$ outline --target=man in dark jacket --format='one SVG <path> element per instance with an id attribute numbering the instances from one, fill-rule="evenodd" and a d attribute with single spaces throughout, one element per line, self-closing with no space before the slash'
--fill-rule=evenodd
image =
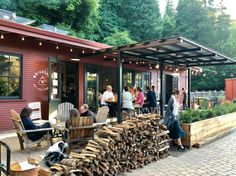
<path id="1" fill-rule="evenodd" d="M 147 93 L 146 98 L 148 99 L 146 99 L 148 103 L 148 107 L 150 108 L 151 107 L 156 107 L 157 105 L 156 95 L 155 92 L 150 90 L 150 87 L 146 87 Z"/>
<path id="2" fill-rule="evenodd" d="M 93 112 L 89 110 L 89 106 L 87 104 L 83 104 L 80 108 L 80 116 L 89 116 L 93 118 L 94 122 L 95 124 L 96 122 L 95 114 Z"/>

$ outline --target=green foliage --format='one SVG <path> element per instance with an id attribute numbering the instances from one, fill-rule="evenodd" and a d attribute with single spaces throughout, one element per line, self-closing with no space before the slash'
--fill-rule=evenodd
<path id="1" fill-rule="evenodd" d="M 140 0 L 123 0 L 122 7 L 119 12 L 121 12 L 119 14 L 125 21 L 125 27 L 129 32 L 131 36 L 131 38 L 135 40 L 136 41 L 142 41 L 160 38 L 161 37 L 162 25 L 162 20 L 159 8 L 159 6 L 156 0 L 144 0 L 146 1 Z"/>
<path id="2" fill-rule="evenodd" d="M 122 0 L 102 0 L 100 1 L 101 5 L 99 11 L 100 19 L 98 27 L 96 32 L 99 36 L 99 41 L 103 41 L 104 39 L 105 38 L 113 34 L 118 31 L 123 31 L 125 30 L 124 25 L 124 21 L 119 15 L 119 11 L 122 6 L 121 1 Z"/>
<path id="3" fill-rule="evenodd" d="M 236 104 L 231 103 L 231 104 L 222 105 L 218 105 L 211 109 L 205 110 L 194 110 L 192 109 L 185 111 L 180 112 L 180 119 L 182 123 L 191 123 L 206 119 L 214 117 L 223 115 L 229 113 L 236 112 Z"/>
<path id="4" fill-rule="evenodd" d="M 134 43 L 134 41 L 132 39 L 131 40 L 127 31 L 121 32 L 116 31 L 116 32 L 112 34 L 104 39 L 104 43 L 105 43 L 112 46 L 118 46 L 128 44 Z"/>
<path id="5" fill-rule="evenodd" d="M 163 20 L 163 24 L 162 24 L 163 26 L 162 37 L 170 37 L 175 35 L 175 29 L 176 25 L 175 12 L 173 4 L 173 1 L 172 0 L 168 0 L 167 3 L 165 13 Z"/>

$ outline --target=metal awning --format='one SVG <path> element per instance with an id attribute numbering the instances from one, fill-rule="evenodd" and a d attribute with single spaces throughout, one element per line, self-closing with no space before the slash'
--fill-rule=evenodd
<path id="1" fill-rule="evenodd" d="M 161 117 L 164 113 L 165 102 L 163 101 L 165 96 L 164 91 L 164 65 L 168 66 L 181 67 L 188 68 L 188 90 L 191 90 L 191 67 L 198 66 L 223 65 L 227 65 L 236 64 L 235 60 L 224 55 L 220 53 L 188 39 L 181 37 L 171 37 L 173 38 L 168 38 L 138 43 L 126 45 L 100 50 L 90 54 L 83 55 L 82 57 L 88 57 L 96 55 L 105 55 L 104 59 L 107 60 L 117 58 L 118 64 L 118 122 L 121 123 L 122 121 L 121 106 L 122 108 L 122 70 L 123 64 L 141 61 L 143 65 L 154 65 L 159 64 L 160 76 L 160 107 Z M 190 91 L 188 91 L 188 105 L 190 108 Z"/>
<path id="2" fill-rule="evenodd" d="M 143 61 L 147 64 L 156 64 L 161 62 L 165 65 L 172 65 L 178 67 L 208 66 L 213 65 L 225 65 L 236 64 L 235 60 L 224 55 L 220 53 L 188 39 L 181 37 L 174 37 L 172 38 L 165 38 L 163 39 L 144 42 L 126 45 L 106 49 L 102 50 L 96 52 L 95 55 L 101 55 L 102 54 L 112 57 L 116 57 L 117 53 L 120 52 L 122 59 L 127 59 L 132 62 L 139 61 Z M 95 54 L 87 55 L 88 57 Z"/>

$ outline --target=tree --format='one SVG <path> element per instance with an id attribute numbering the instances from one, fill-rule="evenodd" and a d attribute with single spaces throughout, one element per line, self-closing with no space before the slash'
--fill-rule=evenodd
<path id="1" fill-rule="evenodd" d="M 130 40 L 129 33 L 127 31 L 121 32 L 116 31 L 116 32 L 112 34 L 104 39 L 104 43 L 105 43 L 112 46 L 118 46 L 128 44 L 134 43 L 134 42 L 131 38 Z"/>
<path id="2" fill-rule="evenodd" d="M 167 3 L 165 13 L 163 20 L 163 24 L 162 24 L 163 26 L 162 37 L 170 37 L 175 35 L 176 20 L 175 19 L 175 12 L 173 4 L 173 1 L 172 0 L 168 0 Z"/>
<path id="3" fill-rule="evenodd" d="M 124 21 L 118 14 L 122 4 L 121 0 L 101 0 L 100 3 L 99 15 L 100 17 L 99 24 L 96 32 L 99 36 L 99 41 L 103 41 L 104 39 L 105 38 L 119 31 L 123 31 L 125 30 L 124 25 Z"/>
<path id="4" fill-rule="evenodd" d="M 176 33 L 183 36 L 199 42 L 204 44 L 210 46 L 214 43 L 214 22 L 211 17 L 208 16 L 208 12 L 203 6 L 200 1 L 196 0 L 179 0 L 179 3 L 177 7 L 176 24 Z"/>
<path id="5" fill-rule="evenodd" d="M 161 26 L 162 21 L 160 12 L 158 2 L 157 0 L 144 0 L 146 1 L 140 0 L 123 0 L 122 7 L 119 12 L 119 16 L 122 17 L 125 21 L 125 28 L 129 31 L 131 38 L 135 40 L 136 41 L 142 41 L 147 40 L 156 39 L 161 37 L 162 25 Z"/>

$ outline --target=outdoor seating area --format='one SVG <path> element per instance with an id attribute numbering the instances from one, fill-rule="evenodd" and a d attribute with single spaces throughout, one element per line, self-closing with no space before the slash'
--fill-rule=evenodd
<path id="1" fill-rule="evenodd" d="M 42 1 L 8 1 L 0 2 L 0 145 L 0 176 L 102 176 L 179 175 L 217 175 L 215 167 L 221 168 L 221 164 L 236 154 L 227 143 L 214 145 L 187 155 L 198 148 L 203 147 L 231 133 L 236 134 L 236 80 L 235 76 L 236 54 L 236 21 L 231 19 L 226 9 L 225 0 L 219 1 L 179 0 L 113 1 L 55 1 L 46 3 Z M 236 175 L 234 160 L 222 175 Z M 149 163 L 151 170 L 132 175 L 131 171 L 137 169 L 137 173 Z M 151 172 L 162 167 L 165 171 Z M 183 170 L 177 173 L 168 168 Z M 229 154 L 222 156 L 221 150 Z M 199 166 L 194 165 L 199 162 L 205 163 Z M 161 166 L 163 160 L 167 162 Z M 214 155 L 212 151 L 218 151 Z"/>
<path id="2" fill-rule="evenodd" d="M 87 174 L 91 173 L 110 174 L 116 174 L 126 172 L 132 169 L 142 167 L 150 162 L 155 161 L 168 156 L 169 141 L 168 132 L 164 126 L 159 126 L 160 117 L 156 114 L 148 114 L 144 115 L 140 115 L 135 118 L 129 118 L 121 124 L 114 123 L 112 124 L 105 124 L 101 122 L 97 125 L 93 123 L 93 119 L 90 117 L 79 117 L 72 119 L 70 127 L 64 129 L 68 136 L 66 141 L 69 145 L 68 153 L 69 157 L 62 160 L 60 164 L 51 165 L 51 168 L 46 167 L 41 160 L 45 154 L 48 147 L 45 142 L 41 141 L 41 145 L 34 145 L 28 146 L 22 152 L 16 144 L 10 143 L 9 144 L 12 148 L 12 159 L 11 163 L 26 161 L 28 157 L 34 158 L 43 170 L 51 174 L 73 173 L 74 169 L 77 174 L 80 167 L 81 169 L 80 174 L 86 173 Z M 125 163 L 120 155 L 124 151 L 128 153 L 130 160 Z M 153 146 L 149 150 L 149 154 L 146 153 L 142 145 L 148 145 L 148 143 Z M 63 140 L 60 138 L 51 138 L 54 144 L 58 141 Z M 86 164 L 90 159 L 91 168 L 82 166 Z M 109 163 L 110 157 L 111 157 L 117 161 L 114 163 Z M 75 160 L 80 160 L 81 164 L 79 165 L 75 165 Z M 93 163 L 96 165 L 102 165 L 96 169 L 92 167 Z M 11 137 L 13 142 L 17 143 L 15 134 L 14 137 Z M 139 157 L 133 152 L 138 150 L 139 154 Z M 130 147 L 133 145 L 137 145 L 136 149 Z M 64 170 L 64 168 L 69 167 L 72 169 Z M 4 143 L 10 139 L 3 139 Z M 140 140 L 136 141 L 139 135 Z M 2 160 L 6 159 L 4 156 Z M 13 109 L 11 113 L 14 113 Z M 148 140 L 152 138 L 154 140 Z M 103 124 L 103 126 L 99 125 Z"/>

